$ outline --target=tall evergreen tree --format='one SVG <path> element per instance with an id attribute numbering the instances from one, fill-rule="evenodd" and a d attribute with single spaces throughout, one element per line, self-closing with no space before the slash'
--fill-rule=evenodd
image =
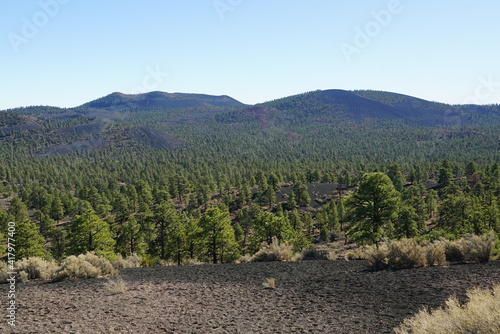
<path id="1" fill-rule="evenodd" d="M 138 254 L 142 254 L 145 248 L 144 237 L 143 233 L 141 230 L 141 226 L 138 222 L 135 216 L 131 216 L 125 224 L 121 227 L 119 235 L 117 242 L 117 247 L 123 254 L 128 255 L 134 253 Z"/>
<path id="2" fill-rule="evenodd" d="M 178 213 L 175 209 L 172 202 L 169 201 L 159 204 L 154 211 L 153 220 L 155 224 L 156 230 L 156 238 L 154 241 L 154 247 L 156 250 L 156 252 L 160 258 L 166 260 L 167 258 L 167 245 L 169 237 L 169 229 L 171 225 L 177 222 L 180 218 Z"/>
<path id="3" fill-rule="evenodd" d="M 211 258 L 213 263 L 219 263 L 230 262 L 239 256 L 238 249 L 238 245 L 235 239 L 234 230 L 231 225 L 231 221 L 229 217 L 229 212 L 218 207 L 210 208 L 210 209 L 200 218 L 199 225 L 203 232 L 207 251 Z"/>
<path id="4" fill-rule="evenodd" d="M 387 173 L 387 174 L 393 183 L 394 186 L 397 191 L 401 192 L 403 189 L 405 179 L 403 174 L 401 171 L 400 165 L 398 163 L 394 163 L 389 166 L 389 169 Z"/>
<path id="5" fill-rule="evenodd" d="M 169 252 L 171 258 L 180 266 L 184 260 L 186 256 L 187 244 L 188 239 L 187 230 L 186 231 L 188 221 L 187 217 L 183 216 L 175 220 L 169 225 L 168 229 L 168 233 L 169 237 L 167 245 Z"/>
<path id="6" fill-rule="evenodd" d="M 452 171 L 449 164 L 448 160 L 443 160 L 441 167 L 439 170 L 438 179 L 438 185 L 442 188 L 449 186 L 451 182 L 452 176 Z"/>
<path id="7" fill-rule="evenodd" d="M 85 214 L 77 216 L 73 219 L 71 229 L 71 239 L 72 253 L 77 255 L 91 251 L 93 251 L 98 255 L 109 257 L 113 255 L 115 241 L 112 237 L 109 224 L 99 218 L 93 210 L 88 210 Z"/>
<path id="8" fill-rule="evenodd" d="M 400 194 L 396 191 L 392 182 L 389 177 L 380 172 L 364 174 L 357 190 L 348 201 L 349 214 L 348 219 L 350 222 L 348 229 L 348 235 L 356 242 L 362 244 L 378 244 L 384 234 L 384 230 L 386 223 L 396 216 L 400 205 Z"/>

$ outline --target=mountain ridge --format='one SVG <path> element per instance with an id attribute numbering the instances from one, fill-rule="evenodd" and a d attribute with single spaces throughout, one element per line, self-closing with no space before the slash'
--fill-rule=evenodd
<path id="1" fill-rule="evenodd" d="M 227 95 L 216 96 L 204 94 L 172 93 L 156 91 L 142 94 L 126 94 L 115 92 L 73 108 L 61 108 L 46 106 L 23 107 L 0 112 L 0 118 L 7 120 L 0 124 L 0 141 L 19 143 L 16 138 L 25 136 L 27 142 L 37 140 L 30 148 L 38 156 L 46 156 L 76 152 L 80 150 L 91 151 L 109 147 L 129 147 L 144 146 L 157 149 L 175 149 L 192 145 L 196 136 L 198 145 L 206 145 L 215 136 L 231 140 L 246 138 L 240 145 L 262 141 L 254 136 L 265 134 L 274 142 L 298 143 L 312 141 L 315 133 L 327 136 L 334 145 L 340 138 L 330 138 L 328 133 L 339 131 L 360 132 L 369 129 L 385 131 L 387 137 L 393 131 L 409 129 L 427 132 L 439 133 L 439 137 L 450 136 L 478 135 L 484 133 L 483 128 L 500 126 L 500 106 L 452 105 L 429 101 L 402 94 L 377 91 L 350 91 L 337 89 L 307 92 L 253 105 L 246 105 Z M 418 130 L 421 126 L 429 130 Z"/>
<path id="2" fill-rule="evenodd" d="M 205 94 L 179 93 L 171 93 L 159 91 L 154 91 L 141 94 L 127 94 L 116 92 L 86 103 L 80 106 L 80 108 L 88 107 L 102 109 L 111 109 L 115 110 L 122 106 L 129 109 L 143 108 L 147 107 L 156 108 L 183 108 L 209 106 L 227 107 L 234 106 L 242 106 L 242 103 L 226 95 L 217 96 Z"/>

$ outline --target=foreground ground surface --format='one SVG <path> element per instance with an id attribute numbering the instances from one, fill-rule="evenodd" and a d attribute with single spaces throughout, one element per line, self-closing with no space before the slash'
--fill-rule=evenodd
<path id="1" fill-rule="evenodd" d="M 53 283 L 41 282 L 19 283 L 17 288 L 18 324 L 14 331 L 7 323 L 3 315 L 0 325 L 0 333 L 389 333 L 405 318 L 414 314 L 424 306 L 434 308 L 442 305 L 449 295 L 455 294 L 463 301 L 467 289 L 474 286 L 488 287 L 500 281 L 500 261 L 483 264 L 453 265 L 443 268 L 422 268 L 394 271 L 368 271 L 364 261 L 307 261 L 296 263 L 261 263 L 125 269 L 120 275 L 129 289 L 121 294 L 110 294 L 105 287 L 106 279 L 83 279 Z M 262 284 L 266 278 L 276 278 L 276 289 L 266 289 Z M 5 297 L 7 286 L 3 284 L 0 288 Z"/>

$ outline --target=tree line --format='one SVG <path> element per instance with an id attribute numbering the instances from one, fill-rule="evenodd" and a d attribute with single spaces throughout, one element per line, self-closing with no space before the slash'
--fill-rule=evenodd
<path id="1" fill-rule="evenodd" d="M 378 244 L 381 240 L 408 237 L 435 239 L 442 237 L 457 238 L 469 233 L 482 234 L 492 230 L 500 234 L 499 196 L 500 192 L 500 168 L 498 163 L 481 166 L 473 162 L 461 166 L 444 160 L 431 171 L 427 165 L 414 165 L 405 171 L 400 164 L 395 163 L 368 171 L 330 171 L 311 169 L 284 174 L 259 170 L 237 177 L 235 181 L 221 174 L 192 178 L 185 174 L 171 176 L 159 182 L 139 173 L 135 182 L 120 181 L 118 171 L 97 175 L 91 169 L 73 173 L 75 180 L 47 175 L 43 180 L 18 179 L 10 169 L 0 165 L 2 202 L 6 210 L 0 209 L 0 237 L 5 241 L 8 221 L 15 221 L 17 226 L 18 257 L 41 256 L 61 259 L 69 255 L 93 251 L 104 256 L 139 254 L 146 258 L 167 260 L 180 264 L 190 261 L 198 261 L 218 263 L 234 261 L 244 254 L 254 254 L 266 243 L 270 243 L 273 239 L 293 245 L 295 251 L 300 251 L 317 242 L 327 242 L 340 238 L 360 244 Z M 335 184 L 334 190 L 319 207 L 314 208 L 310 205 L 315 199 L 310 187 L 314 183 Z M 277 196 L 285 189 L 286 199 Z M 103 170 L 94 165 L 94 171 Z M 152 166 L 162 168 L 153 161 Z"/>

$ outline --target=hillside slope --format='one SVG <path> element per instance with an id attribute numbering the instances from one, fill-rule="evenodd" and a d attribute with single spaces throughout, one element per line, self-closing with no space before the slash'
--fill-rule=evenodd
<path id="1" fill-rule="evenodd" d="M 271 147 L 288 147 L 286 155 L 295 155 L 301 151 L 304 159 L 323 159 L 314 155 L 315 151 L 323 151 L 325 155 L 341 157 L 348 151 L 353 156 L 363 156 L 392 141 L 399 145 L 388 154 L 385 148 L 377 154 L 392 159 L 412 149 L 420 149 L 415 158 L 436 151 L 436 147 L 469 145 L 478 152 L 486 150 L 498 153 L 493 143 L 498 140 L 497 130 L 500 126 L 500 106 L 454 106 L 433 102 L 395 93 L 367 91 L 323 90 L 296 95 L 252 106 L 247 106 L 228 96 L 157 92 L 135 95 L 113 93 L 75 108 L 33 107 L 13 109 L 5 113 L 0 124 L 1 141 L 15 145 L 28 144 L 29 151 L 39 156 L 46 156 L 107 148 L 147 148 L 175 150 L 180 147 L 189 147 L 193 154 L 204 154 L 216 149 L 218 154 L 237 157 L 246 152 L 258 153 L 262 157 L 272 156 Z"/>

